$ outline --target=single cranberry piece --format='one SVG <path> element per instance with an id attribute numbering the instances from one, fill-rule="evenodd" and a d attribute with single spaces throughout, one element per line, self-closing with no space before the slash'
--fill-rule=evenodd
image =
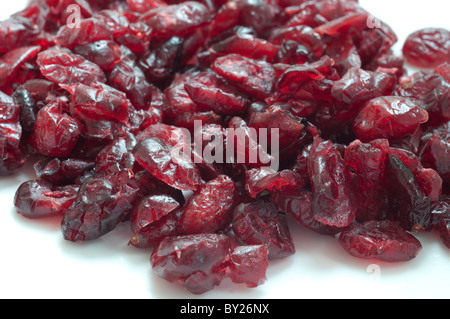
<path id="1" fill-rule="evenodd" d="M 41 47 L 37 46 L 32 46 L 28 47 L 23 47 L 11 50 L 4 54 L 0 59 L 0 88 L 12 81 L 22 65 L 25 63 L 34 59 L 41 49 Z"/>
<path id="2" fill-rule="evenodd" d="M 85 172 L 90 170 L 94 168 L 95 164 L 93 161 L 81 159 L 71 158 L 66 159 L 52 158 L 46 158 L 36 162 L 33 167 L 36 174 L 38 178 L 47 181 L 56 186 L 59 185 L 64 185 L 75 184 L 78 178 Z"/>
<path id="3" fill-rule="evenodd" d="M 30 143 L 37 152 L 48 157 L 68 157 L 74 148 L 80 136 L 81 132 L 80 125 L 78 121 L 69 115 L 63 112 L 62 105 L 56 102 L 48 105 L 40 110 L 37 115 L 35 125 L 31 136 Z"/>
<path id="4" fill-rule="evenodd" d="M 154 273 L 170 282 L 176 282 L 180 283 L 193 293 L 200 294 L 207 292 L 219 284 L 226 275 L 227 263 L 229 259 L 232 246 L 231 238 L 225 235 L 213 234 L 199 234 L 195 235 L 189 235 L 169 237 L 161 241 L 159 245 L 154 249 L 150 260 Z"/>
<path id="5" fill-rule="evenodd" d="M 230 54 L 228 55 L 217 58 L 211 67 L 218 75 L 228 81 L 245 94 L 247 94 L 263 100 L 269 96 L 274 86 L 275 78 L 275 71 L 270 63 L 247 58 L 237 54 Z"/>
<path id="6" fill-rule="evenodd" d="M 422 248 L 421 243 L 415 237 L 404 230 L 398 223 L 386 220 L 382 221 L 369 221 L 362 223 L 353 223 L 339 235 L 339 241 L 346 251 L 353 256 L 360 258 L 371 259 L 376 259 L 387 262 L 397 262 L 408 261 L 416 257 Z"/>
<path id="7" fill-rule="evenodd" d="M 268 247 L 265 245 L 251 245 L 247 246 L 239 246 L 234 248 L 230 256 L 230 265 L 229 267 L 230 271 L 228 275 L 235 284 L 246 284 L 247 287 L 252 288 L 258 287 L 266 282 L 266 271 L 269 265 L 268 260 Z"/>
<path id="8" fill-rule="evenodd" d="M 336 227 L 345 227 L 351 224 L 355 220 L 356 212 L 355 196 L 353 191 L 350 173 L 343 160 L 339 152 L 331 141 L 325 141 L 320 138 L 315 138 L 308 157 L 308 169 L 311 182 L 313 197 L 313 212 L 316 220 L 324 224 Z"/>
<path id="9" fill-rule="evenodd" d="M 188 156 L 178 150 L 174 150 L 174 148 L 165 141 L 159 138 L 150 138 L 143 141 L 136 146 L 133 152 L 135 159 L 147 170 L 154 176 L 175 188 L 182 190 L 195 190 L 201 185 L 201 179 L 199 170 Z"/>
<path id="10" fill-rule="evenodd" d="M 421 124 L 426 123 L 429 118 L 428 113 L 417 103 L 411 99 L 392 96 L 385 96 L 374 99 L 367 103 L 365 107 L 360 111 L 353 124 L 354 131 L 358 138 L 364 142 L 368 142 L 377 139 L 387 139 L 391 140 L 414 134 Z"/>
<path id="11" fill-rule="evenodd" d="M 130 221 L 131 229 L 135 235 L 137 234 L 147 227 L 150 226 L 179 207 L 180 205 L 177 201 L 170 196 L 166 195 L 152 195 L 142 199 L 138 205 L 134 208 L 130 215 Z"/>
<path id="12" fill-rule="evenodd" d="M 62 48 L 52 48 L 38 54 L 37 62 L 43 75 L 48 79 L 58 84 L 69 85 L 76 85 L 80 83 L 88 85 L 97 82 L 106 82 L 106 78 L 105 75 L 99 66 L 87 60 L 80 55 L 74 54 L 70 50 Z"/>
<path id="13" fill-rule="evenodd" d="M 103 40 L 94 42 L 76 46 L 73 52 L 82 56 L 88 60 L 98 65 L 101 69 L 105 71 L 109 71 L 114 68 L 117 63 L 122 59 L 121 53 L 121 49 L 120 45 L 115 42 L 111 40 Z"/>
<path id="14" fill-rule="evenodd" d="M 183 213 L 179 222 L 179 229 L 181 233 L 189 234 L 198 233 L 218 232 L 224 228 L 231 220 L 231 210 L 235 202 L 237 193 L 235 182 L 228 176 L 222 175 L 201 186 L 190 198 L 183 208 Z"/>
<path id="15" fill-rule="evenodd" d="M 62 232 L 66 240 L 74 242 L 94 240 L 114 230 L 117 226 L 132 210 L 138 197 L 139 191 L 138 185 L 134 179 L 131 179 L 128 172 L 121 172 L 104 177 L 96 177 L 88 178 L 81 186 L 78 194 L 73 204 L 65 213 L 62 223 Z"/>
<path id="16" fill-rule="evenodd" d="M 417 31 L 408 36 L 403 47 L 403 54 L 405 57 L 407 62 L 415 66 L 425 68 L 433 68 L 444 62 L 450 63 L 450 31 L 442 28 L 426 28 Z"/>
<path id="17" fill-rule="evenodd" d="M 14 200 L 15 207 L 18 213 L 30 219 L 38 219 L 56 216 L 63 216 L 64 214 L 76 199 L 78 192 L 78 187 L 73 185 L 58 187 L 53 186 L 51 183 L 44 180 L 34 180 L 23 183 L 16 192 Z"/>
<path id="18" fill-rule="evenodd" d="M 239 240 L 247 245 L 267 245 L 269 250 L 269 260 L 284 258 L 295 254 L 295 247 L 293 243 L 291 234 L 286 220 L 286 216 L 279 213 L 271 202 L 262 199 L 254 202 L 240 204 L 235 209 L 232 224 L 232 229 L 234 233 Z"/>
<path id="19" fill-rule="evenodd" d="M 438 132 L 433 134 L 429 140 L 422 146 L 420 152 L 421 162 L 425 167 L 433 169 L 437 171 L 447 184 L 450 184 L 450 162 L 449 158 L 450 154 L 450 132 L 446 133 L 444 132 L 440 133 Z"/>

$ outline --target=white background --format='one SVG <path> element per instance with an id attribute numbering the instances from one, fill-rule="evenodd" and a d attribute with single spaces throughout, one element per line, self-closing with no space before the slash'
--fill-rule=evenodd
<path id="1" fill-rule="evenodd" d="M 424 249 L 415 260 L 407 263 L 385 264 L 357 259 L 344 252 L 335 239 L 315 234 L 295 225 L 291 225 L 297 251 L 295 255 L 284 260 L 271 262 L 267 274 L 268 282 L 254 290 L 234 285 L 227 281 L 213 291 L 201 296 L 190 295 L 177 285 L 168 283 L 152 274 L 149 261 L 150 251 L 142 250 L 127 246 L 129 232 L 127 227 L 122 227 L 94 242 L 75 244 L 64 241 L 60 231 L 60 219 L 37 221 L 28 220 L 15 213 L 13 205 L 13 196 L 20 183 L 35 177 L 29 168 L 14 176 L 0 179 L 0 298 L 205 298 L 439 298 L 450 298 L 450 250 L 444 247 L 435 233 L 419 234 Z M 449 0 L 360 0 L 361 5 L 374 15 L 389 24 L 395 31 L 400 39 L 395 48 L 398 53 L 407 35 L 420 28 L 430 26 L 450 28 L 449 17 Z M 26 0 L 0 1 L 0 19 L 4 19 L 24 6 Z"/>

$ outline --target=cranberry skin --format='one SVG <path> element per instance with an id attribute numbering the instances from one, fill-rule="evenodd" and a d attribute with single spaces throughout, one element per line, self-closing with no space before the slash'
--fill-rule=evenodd
<path id="1" fill-rule="evenodd" d="M 34 128 L 31 136 L 30 143 L 35 150 L 40 154 L 50 157 L 68 157 L 74 148 L 81 134 L 80 123 L 68 114 L 63 113 L 61 104 L 57 103 L 53 103 L 43 108 L 38 112 Z"/>
<path id="2" fill-rule="evenodd" d="M 319 26 L 313 29 L 321 35 L 327 35 L 333 37 L 337 37 L 344 34 L 350 34 L 355 35 L 359 33 L 367 27 L 367 20 L 370 15 L 366 12 L 351 12 L 346 15 L 326 23 Z"/>
<path id="3" fill-rule="evenodd" d="M 15 16 L 0 22 L 0 53 L 5 53 L 19 46 L 28 42 L 31 42 L 38 37 L 38 31 L 29 19 L 23 17 Z"/>
<path id="4" fill-rule="evenodd" d="M 52 48 L 38 54 L 37 61 L 42 74 L 48 79 L 58 84 L 69 85 L 76 85 L 80 83 L 88 85 L 92 83 L 99 82 L 105 83 L 106 79 L 105 75 L 99 66 L 87 60 L 82 56 L 72 53 L 70 50 L 61 48 Z"/>
<path id="5" fill-rule="evenodd" d="M 420 154 L 421 162 L 425 167 L 433 169 L 437 171 L 447 184 L 450 184 L 450 132 L 446 133 L 442 132 L 433 134 L 429 140 L 421 147 Z"/>
<path id="6" fill-rule="evenodd" d="M 369 221 L 362 223 L 353 223 L 339 235 L 339 241 L 346 251 L 353 256 L 366 259 L 375 259 L 387 262 L 400 262 L 409 261 L 415 258 L 422 248 L 421 244 L 415 237 L 404 230 L 398 223 L 386 220 L 382 221 Z"/>
<path id="7" fill-rule="evenodd" d="M 189 235 L 169 237 L 163 240 L 154 250 L 151 256 L 150 260 L 154 273 L 170 282 L 179 282 L 194 294 L 201 294 L 210 290 L 221 282 L 225 275 L 223 272 L 227 269 L 227 262 L 229 258 L 232 246 L 231 238 L 225 235 L 213 234 L 198 234 L 194 235 Z M 194 286 L 193 281 L 197 281 Z"/>
<path id="8" fill-rule="evenodd" d="M 156 177 L 174 188 L 186 191 L 193 190 L 197 190 L 201 183 L 200 173 L 198 169 L 189 157 L 184 154 L 179 152 L 179 150 L 173 151 L 174 148 L 165 141 L 159 138 L 149 138 L 139 143 L 135 148 L 133 152 L 135 159 L 147 170 Z"/>
<path id="9" fill-rule="evenodd" d="M 133 11 L 143 14 L 155 8 L 167 6 L 167 3 L 161 0 L 128 0 L 126 1 L 130 10 Z"/>
<path id="10" fill-rule="evenodd" d="M 14 204 L 17 212 L 27 218 L 34 219 L 39 219 L 57 216 L 63 216 L 66 211 L 76 199 L 78 192 L 78 187 L 74 185 L 70 185 L 62 187 L 55 187 L 49 182 L 40 179 L 23 183 L 16 192 L 14 200 Z"/>
<path id="11" fill-rule="evenodd" d="M 306 190 L 294 190 L 290 191 L 284 191 L 271 194 L 270 200 L 275 206 L 278 211 L 285 213 L 290 216 L 299 224 L 306 228 L 319 234 L 333 236 L 339 233 L 342 229 L 337 227 L 326 225 L 317 221 L 314 217 L 312 207 L 313 197 L 311 192 Z"/>
<path id="12" fill-rule="evenodd" d="M 314 142 L 309 153 L 308 162 L 308 169 L 311 182 L 313 197 L 313 212 L 316 220 L 324 224 L 336 227 L 345 227 L 351 224 L 356 218 L 356 206 L 352 186 L 350 173 L 343 160 L 340 154 L 331 141 L 325 141 L 320 138 L 315 138 Z"/>
<path id="13" fill-rule="evenodd" d="M 184 212 L 179 221 L 179 231 L 184 234 L 207 233 L 211 233 L 220 231 L 230 222 L 233 204 L 235 203 L 237 191 L 235 182 L 228 176 L 222 175 L 201 186 L 190 198 L 183 209 Z"/>
<path id="14" fill-rule="evenodd" d="M 128 134 L 125 136 L 116 138 L 99 152 L 95 160 L 95 174 L 107 176 L 110 174 L 117 173 L 123 171 L 129 171 L 134 172 L 137 165 L 132 152 L 137 143 L 136 138 L 132 134 Z"/>
<path id="15" fill-rule="evenodd" d="M 0 171 L 0 176 L 9 175 L 21 167 L 25 164 L 25 160 L 20 149 L 20 144 L 22 136 L 22 128 L 19 117 L 20 109 L 12 97 L 0 92 Z"/>
<path id="16" fill-rule="evenodd" d="M 439 74 L 440 75 L 444 78 L 447 83 L 450 83 L 450 62 L 446 62 L 437 66 L 434 71 L 435 74 Z"/>
<path id="17" fill-rule="evenodd" d="M 392 140 L 414 134 L 421 124 L 426 123 L 429 118 L 428 113 L 419 105 L 413 100 L 406 98 L 391 96 L 386 96 L 373 99 L 367 103 L 365 107 L 360 111 L 353 124 L 353 129 L 358 138 L 364 142 L 369 142 L 376 139 L 385 139 Z"/>
<path id="18" fill-rule="evenodd" d="M 86 180 L 81 186 L 76 199 L 72 206 L 66 211 L 62 223 L 62 231 L 65 240 L 74 242 L 94 240 L 112 231 L 130 212 L 134 206 L 139 194 L 139 187 L 135 180 L 129 178 L 129 172 L 121 172 L 104 177 L 93 177 Z"/>
<path id="19" fill-rule="evenodd" d="M 141 17 L 141 20 L 153 29 L 155 36 L 162 38 L 168 38 L 174 36 L 184 36 L 191 32 L 192 30 L 209 22 L 210 20 L 210 14 L 208 9 L 201 3 L 192 1 L 188 1 L 183 3 L 159 7 L 148 12 Z"/>
<path id="20" fill-rule="evenodd" d="M 425 68 L 433 68 L 444 62 L 450 62 L 450 33 L 448 30 L 440 28 L 426 28 L 417 31 L 408 36 L 403 47 L 403 54 L 405 57 L 407 62 L 415 66 Z"/>
<path id="21" fill-rule="evenodd" d="M 164 91 L 165 98 L 167 99 L 169 106 L 164 110 L 168 118 L 174 118 L 183 114 L 187 114 L 197 112 L 199 111 L 199 107 L 193 101 L 187 92 L 185 88 L 185 84 L 190 74 L 183 73 L 185 74 L 176 74 L 172 82 Z"/>
<path id="22" fill-rule="evenodd" d="M 187 79 L 185 85 L 185 89 L 192 101 L 202 109 L 208 111 L 212 111 L 222 115 L 233 115 L 245 111 L 249 105 L 250 101 L 237 92 L 233 87 L 228 85 L 225 81 L 212 72 L 202 72 L 191 75 Z"/>
<path id="23" fill-rule="evenodd" d="M 230 256 L 230 263 L 228 276 L 235 284 L 245 284 L 249 288 L 254 288 L 266 283 L 266 271 L 269 265 L 268 258 L 268 247 L 265 245 L 250 245 L 248 246 L 239 246 L 234 248 Z"/>
<path id="24" fill-rule="evenodd" d="M 247 94 L 263 100 L 269 96 L 274 86 L 275 78 L 275 71 L 271 64 L 267 62 L 250 59 L 237 54 L 230 54 L 225 56 L 220 57 L 215 60 L 211 67 L 214 72 L 228 81 L 245 94 Z"/>
<path id="25" fill-rule="evenodd" d="M 142 199 L 138 205 L 134 208 L 130 215 L 130 221 L 131 229 L 134 234 L 137 234 L 147 227 L 150 226 L 179 207 L 180 205 L 177 201 L 170 196 L 166 195 L 152 195 Z"/>
<path id="26" fill-rule="evenodd" d="M 258 201 L 238 205 L 235 209 L 232 224 L 232 229 L 237 238 L 243 243 L 247 245 L 267 245 L 269 250 L 269 260 L 285 258 L 294 254 L 295 250 L 288 224 L 287 225 L 286 217 L 278 212 L 273 204 L 265 200 L 256 200 Z"/>
<path id="27" fill-rule="evenodd" d="M 83 45 L 103 40 L 112 40 L 112 34 L 110 30 L 107 26 L 103 21 L 92 18 L 80 20 L 79 25 L 75 28 L 65 25 L 61 27 L 56 35 L 55 42 L 59 45 L 67 48 L 71 50 L 75 49 L 75 47 L 79 45 Z"/>
<path id="28" fill-rule="evenodd" d="M 413 231 L 417 232 L 429 229 L 431 221 L 431 206 L 430 199 L 424 193 L 417 181 L 413 173 L 398 156 L 388 153 L 387 158 L 386 173 L 383 184 L 388 189 L 389 203 L 393 220 L 399 221 L 402 227 L 409 231 Z"/>

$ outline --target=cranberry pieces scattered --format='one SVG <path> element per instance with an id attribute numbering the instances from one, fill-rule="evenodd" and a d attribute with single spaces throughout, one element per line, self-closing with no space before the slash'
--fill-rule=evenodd
<path id="1" fill-rule="evenodd" d="M 0 24 L 0 176 L 12 174 L 31 161 L 37 178 L 21 184 L 13 201 L 18 213 L 29 219 L 59 218 L 64 239 L 75 242 L 94 240 L 114 231 L 120 223 L 129 225 L 129 246 L 151 251 L 150 262 L 155 273 L 170 282 L 177 282 L 193 294 L 203 294 L 227 279 L 254 289 L 265 282 L 270 261 L 290 257 L 296 252 L 290 221 L 319 234 L 336 238 L 351 256 L 398 263 L 416 258 L 421 249 L 420 232 L 438 232 L 444 246 L 450 247 L 450 32 L 441 28 L 428 28 L 412 33 L 403 46 L 403 56 L 396 56 L 392 46 L 399 40 L 393 30 L 381 20 L 373 28 L 372 16 L 355 1 L 331 0 L 306 1 L 276 0 L 168 1 L 156 0 L 74 1 L 32 0 L 26 8 Z M 69 4 L 78 5 L 82 17 L 74 29 L 66 9 Z M 409 74 L 405 63 L 427 69 Z"/>

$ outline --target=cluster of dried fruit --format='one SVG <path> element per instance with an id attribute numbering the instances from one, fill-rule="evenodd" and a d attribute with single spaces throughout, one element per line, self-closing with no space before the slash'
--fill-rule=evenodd
<path id="1" fill-rule="evenodd" d="M 37 179 L 22 184 L 14 197 L 17 211 L 30 219 L 61 215 L 63 237 L 71 242 L 93 240 L 110 232 L 121 222 L 130 223 L 130 246 L 152 249 L 151 262 L 154 272 L 171 282 L 178 282 L 194 293 L 205 293 L 226 278 L 253 288 L 264 283 L 269 260 L 288 257 L 296 252 L 288 224 L 288 218 L 317 233 L 337 237 L 344 248 L 354 256 L 394 262 L 413 259 L 422 247 L 413 234 L 420 231 L 440 231 L 443 242 L 450 247 L 450 32 L 442 29 L 426 29 L 410 35 L 401 58 L 391 51 L 398 37 L 383 21 L 373 29 L 368 24 L 371 15 L 354 0 L 211 0 L 191 1 L 167 0 L 34 0 L 24 9 L 0 24 L 0 175 L 9 175 L 23 166 L 27 159 L 33 161 Z M 243 162 L 227 161 L 213 164 L 202 157 L 209 143 L 191 144 L 187 132 L 206 141 L 236 142 L 236 153 L 243 150 Z M 252 129 L 279 129 L 278 154 L 267 154 Z M 434 70 L 407 75 L 404 67 L 404 61 Z M 279 156 L 279 170 L 265 168 L 265 159 Z M 245 133 L 230 141 L 225 132 L 229 128 L 239 128 Z M 193 152 L 174 154 L 173 149 L 182 144 Z M 249 161 L 249 152 L 260 149 L 258 161 Z M 196 119 L 202 121 L 201 130 L 193 130 Z M 80 10 L 66 10 L 74 4 Z"/>

